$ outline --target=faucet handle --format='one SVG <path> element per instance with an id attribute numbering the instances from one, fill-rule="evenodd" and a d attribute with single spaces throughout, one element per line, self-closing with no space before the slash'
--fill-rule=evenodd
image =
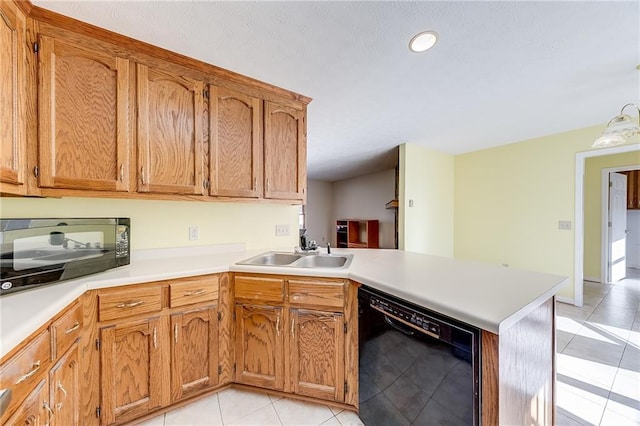
<path id="1" fill-rule="evenodd" d="M 330 242 L 327 242 L 327 254 L 330 255 L 331 253 L 331 249 Z"/>

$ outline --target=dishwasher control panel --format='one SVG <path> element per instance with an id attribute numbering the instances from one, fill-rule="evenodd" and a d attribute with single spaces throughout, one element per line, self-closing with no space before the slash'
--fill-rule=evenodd
<path id="1" fill-rule="evenodd" d="M 423 313 L 414 310 L 410 308 L 377 296 L 372 295 L 369 300 L 370 307 L 379 311 L 386 315 L 427 334 L 438 339 L 441 337 L 441 329 L 438 321 Z"/>

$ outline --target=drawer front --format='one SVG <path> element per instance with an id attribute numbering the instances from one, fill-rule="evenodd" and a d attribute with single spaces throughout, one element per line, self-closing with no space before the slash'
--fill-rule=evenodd
<path id="1" fill-rule="evenodd" d="M 106 321 L 136 315 L 160 311 L 161 309 L 161 286 L 154 286 L 122 291 L 104 293 L 98 295 L 99 305 L 99 321 Z"/>
<path id="2" fill-rule="evenodd" d="M 51 361 L 51 340 L 49 330 L 45 330 L 35 338 L 15 355 L 0 366 L 0 389 L 11 389 L 12 393 L 11 401 L 5 411 L 5 416 L 14 411 L 23 401 L 50 367 Z"/>
<path id="3" fill-rule="evenodd" d="M 51 359 L 54 360 L 58 357 L 64 354 L 67 350 L 80 335 L 83 325 L 83 321 L 82 308 L 80 304 L 76 304 L 72 309 L 51 324 L 51 331 L 52 347 Z"/>
<path id="4" fill-rule="evenodd" d="M 219 276 L 212 276 L 208 277 L 203 277 L 188 279 L 170 283 L 170 307 L 176 307 L 198 303 L 214 301 L 218 299 Z"/>
<path id="5" fill-rule="evenodd" d="M 284 279 L 278 278 L 252 277 L 235 275 L 235 296 L 236 300 L 242 300 L 254 302 L 281 303 L 284 302 Z"/>
<path id="6" fill-rule="evenodd" d="M 305 305 L 339 308 L 341 311 L 344 306 L 344 294 L 345 282 L 338 282 L 307 280 L 289 280 L 289 303 L 296 306 Z"/>

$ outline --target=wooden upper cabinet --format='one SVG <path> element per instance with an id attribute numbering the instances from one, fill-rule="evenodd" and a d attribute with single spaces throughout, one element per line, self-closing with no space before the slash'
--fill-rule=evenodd
<path id="1" fill-rule="evenodd" d="M 306 115 L 304 111 L 270 102 L 265 100 L 264 123 L 264 151 L 265 181 L 264 198 L 276 199 L 304 200 L 306 181 Z"/>
<path id="2" fill-rule="evenodd" d="M 640 209 L 640 170 L 633 170 L 624 172 L 627 177 L 627 209 Z"/>
<path id="3" fill-rule="evenodd" d="M 262 119 L 261 100 L 229 89 L 210 86 L 210 167 L 210 194 L 216 196 L 259 198 L 262 194 Z"/>
<path id="4" fill-rule="evenodd" d="M 14 3 L 2 1 L 0 5 L 0 73 L 1 77 L 0 82 L 0 191 L 9 193 L 22 194 L 26 193 L 25 176 L 26 163 L 25 159 L 26 151 L 26 72 L 25 17 Z"/>
<path id="5" fill-rule="evenodd" d="M 203 194 L 204 179 L 203 174 L 203 83 L 187 78 L 156 70 L 142 64 L 138 64 L 137 72 L 138 108 L 138 183 L 137 188 L 139 192 L 173 193 L 178 194 Z"/>
<path id="6" fill-rule="evenodd" d="M 39 130 L 39 187 L 111 191 L 129 191 L 129 181 L 130 117 L 129 113 L 130 85 L 130 62 L 92 44 L 90 40 L 81 45 L 76 37 L 71 41 L 66 41 L 61 37 L 41 35 L 39 39 L 39 110 L 38 114 Z"/>

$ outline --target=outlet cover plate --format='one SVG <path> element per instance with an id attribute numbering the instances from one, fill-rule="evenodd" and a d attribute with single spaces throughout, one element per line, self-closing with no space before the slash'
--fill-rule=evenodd
<path id="1" fill-rule="evenodd" d="M 190 241 L 194 241 L 199 240 L 199 226 L 190 226 L 189 229 L 189 239 Z"/>
<path id="2" fill-rule="evenodd" d="M 290 235 L 290 231 L 289 226 L 288 224 L 278 224 L 276 225 L 275 234 L 277 236 L 288 236 Z"/>

